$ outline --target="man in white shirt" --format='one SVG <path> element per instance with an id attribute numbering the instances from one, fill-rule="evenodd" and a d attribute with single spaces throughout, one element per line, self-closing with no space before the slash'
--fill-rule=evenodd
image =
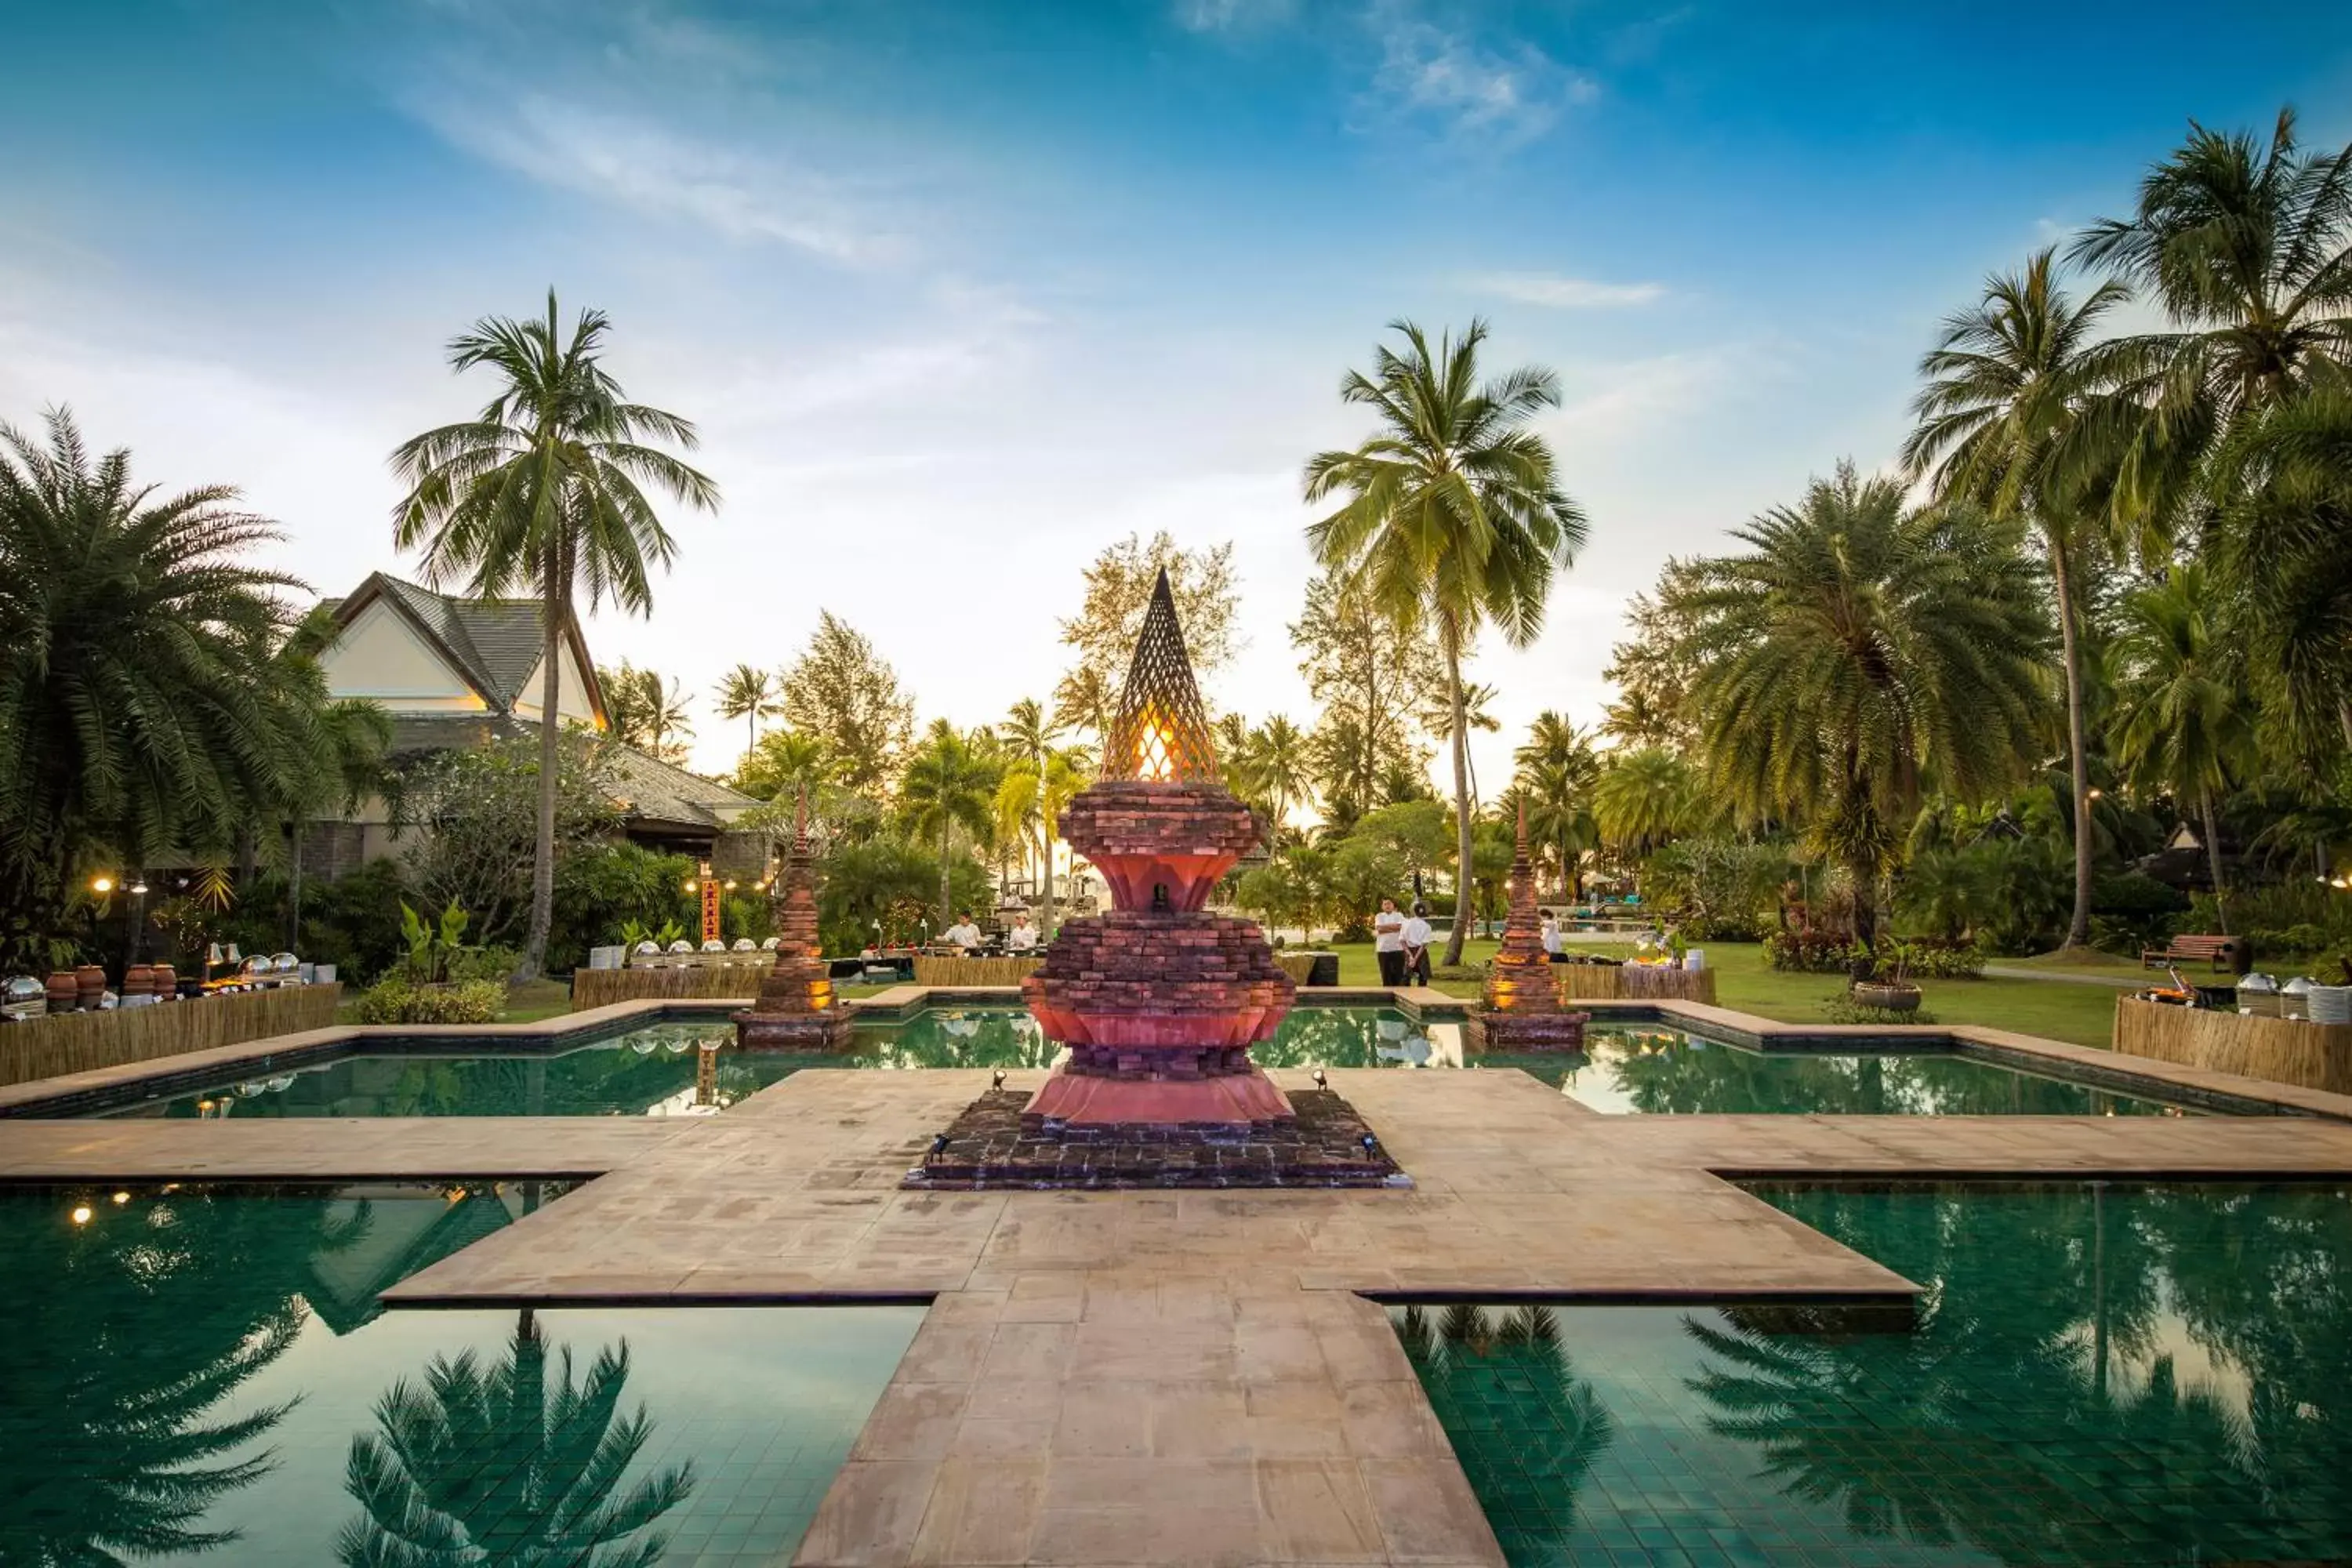
<path id="1" fill-rule="evenodd" d="M 1541 924 L 1541 942 L 1545 951 L 1552 962 L 1560 962 L 1564 956 L 1564 938 L 1561 931 L 1559 915 L 1547 911 Z"/>
<path id="2" fill-rule="evenodd" d="M 1383 899 L 1372 923 L 1376 958 L 1379 965 L 1381 984 L 1393 987 L 1404 984 L 1404 961 L 1402 948 L 1402 932 L 1405 921 L 1393 899 Z"/>
<path id="3" fill-rule="evenodd" d="M 1038 933 L 1031 924 L 1026 913 L 1016 915 L 1014 922 L 1007 936 L 1007 951 L 1015 953 L 1024 953 L 1034 951 L 1037 944 Z"/>
<path id="4" fill-rule="evenodd" d="M 958 923 L 950 927 L 942 935 L 942 940 L 949 944 L 967 950 L 976 949 L 983 945 L 983 936 L 967 910 L 961 916 Z"/>
<path id="5" fill-rule="evenodd" d="M 1427 952 L 1432 941 L 1432 926 L 1426 918 L 1427 905 L 1416 901 L 1410 918 L 1405 921 L 1400 933 L 1404 960 L 1403 965 L 1407 978 L 1412 984 L 1426 985 L 1430 980 L 1430 963 Z"/>

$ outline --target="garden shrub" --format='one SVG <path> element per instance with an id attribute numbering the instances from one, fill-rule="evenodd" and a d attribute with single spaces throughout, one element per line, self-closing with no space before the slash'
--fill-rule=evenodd
<path id="1" fill-rule="evenodd" d="M 1830 1022 L 1843 1025 L 1915 1026 L 1936 1024 L 1939 1021 L 1936 1016 L 1923 1009 L 1905 1012 L 1866 1006 L 1853 1001 L 1850 996 L 1842 995 L 1827 999 L 1822 1004 L 1822 1011 Z"/>
<path id="2" fill-rule="evenodd" d="M 362 996 L 354 1010 L 360 1024 L 470 1024 L 495 1022 L 504 1008 L 507 990 L 500 981 L 478 979 L 445 985 L 422 985 L 398 975 L 383 981 Z"/>
<path id="3" fill-rule="evenodd" d="M 1858 963 L 1874 963 L 1876 971 L 1890 977 L 1898 968 L 1913 980 L 1981 978 L 1984 954 L 1972 942 L 1927 938 L 1902 938 L 1881 941 L 1874 956 L 1863 947 L 1832 934 L 1773 932 L 1765 942 L 1766 961 L 1774 969 L 1796 973 L 1852 973 Z"/>

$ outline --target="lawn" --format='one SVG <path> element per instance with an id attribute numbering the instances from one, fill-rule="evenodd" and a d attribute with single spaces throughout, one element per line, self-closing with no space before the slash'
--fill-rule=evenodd
<path id="1" fill-rule="evenodd" d="M 1924 982 L 1924 1007 L 1938 1023 L 1994 1027 L 2091 1047 L 2110 1046 L 2116 990 L 2059 980 L 1989 978 Z M 1843 989 L 1837 976 L 1775 972 L 1765 965 L 1759 943 L 1702 943 L 1706 963 L 1717 972 L 1717 996 L 1723 1006 L 1785 1022 L 1826 1022 L 1823 1005 Z M 1378 985 L 1378 964 L 1369 943 L 1337 944 L 1342 985 Z M 1479 986 L 1473 981 L 1440 981 L 1437 987 L 1455 994 L 1475 995 Z M 1465 956 L 1475 963 L 1491 955 L 1496 945 L 1489 941 L 1470 942 Z M 2118 963 L 2085 966 L 2088 973 L 2129 973 Z M 2000 961 L 2028 967 L 2054 967 L 2040 960 Z M 1631 949 L 1595 948 L 1579 950 L 1621 953 Z"/>

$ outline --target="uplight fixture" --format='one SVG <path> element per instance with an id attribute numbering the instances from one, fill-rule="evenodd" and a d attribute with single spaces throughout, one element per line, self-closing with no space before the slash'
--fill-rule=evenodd
<path id="1" fill-rule="evenodd" d="M 2086 798 L 2093 800 L 2102 798 L 2103 791 L 2097 787 L 2091 787 L 2086 792 Z"/>
<path id="2" fill-rule="evenodd" d="M 691 877 L 684 879 L 681 885 L 684 891 L 690 893 L 697 891 L 698 887 L 697 880 Z"/>
<path id="3" fill-rule="evenodd" d="M 93 1216 L 93 1210 L 87 1205 L 79 1205 L 71 1210 L 69 1216 L 73 1224 L 79 1226 L 88 1224 Z"/>
<path id="4" fill-rule="evenodd" d="M 109 893 L 113 889 L 115 884 L 111 876 L 100 875 L 92 879 L 91 887 L 94 891 L 101 895 Z"/>

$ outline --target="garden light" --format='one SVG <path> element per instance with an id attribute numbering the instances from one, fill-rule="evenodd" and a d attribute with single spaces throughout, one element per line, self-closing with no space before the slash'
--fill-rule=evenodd
<path id="1" fill-rule="evenodd" d="M 73 1224 L 79 1226 L 88 1224 L 92 1217 L 93 1211 L 88 1205 L 81 1205 L 75 1207 L 70 1213 L 69 1216 Z"/>
<path id="2" fill-rule="evenodd" d="M 110 876 L 100 875 L 92 879 L 91 887 L 94 891 L 101 895 L 110 892 L 115 885 L 114 881 Z"/>

